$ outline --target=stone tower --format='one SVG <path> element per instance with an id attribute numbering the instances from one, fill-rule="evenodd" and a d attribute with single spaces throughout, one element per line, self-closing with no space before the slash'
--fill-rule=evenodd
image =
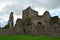
<path id="1" fill-rule="evenodd" d="M 13 27 L 13 23 L 14 25 L 13 20 L 13 12 L 11 12 L 9 17 L 8 26 L 9 24 L 9 29 L 12 29 Z"/>
<path id="2" fill-rule="evenodd" d="M 23 18 L 23 19 L 27 19 L 30 18 L 30 19 L 38 16 L 38 12 L 34 10 L 29 6 L 27 9 L 23 10 L 23 16 L 22 14 Z"/>
<path id="3" fill-rule="evenodd" d="M 32 32 L 32 21 L 31 20 L 36 17 L 38 16 L 38 12 L 34 10 L 29 6 L 27 9 L 23 10 L 23 16 L 22 14 L 23 24 L 24 24 L 23 27 L 24 33 L 31 34 Z"/>

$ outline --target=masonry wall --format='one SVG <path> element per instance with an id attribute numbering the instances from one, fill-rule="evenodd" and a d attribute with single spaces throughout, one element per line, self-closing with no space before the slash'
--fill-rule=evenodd
<path id="1" fill-rule="evenodd" d="M 15 29 L 0 29 L 0 35 L 8 35 L 17 34 L 15 31 Z"/>
<path id="2" fill-rule="evenodd" d="M 59 27 L 56 28 L 56 27 L 53 27 L 53 25 L 50 25 L 51 23 L 53 23 L 52 19 L 51 19 L 52 17 L 50 15 L 48 11 L 45 11 L 44 15 L 41 16 L 41 15 L 39 17 L 38 12 L 37 12 L 31 9 L 30 7 L 23 11 L 23 19 L 22 19 L 23 21 L 22 22 L 20 21 L 20 23 L 18 22 L 18 24 L 21 24 L 21 26 L 16 24 L 17 25 L 16 27 L 17 27 L 17 29 L 20 29 L 22 27 L 22 30 L 24 32 L 24 34 L 32 34 L 32 35 L 53 35 L 54 36 L 54 35 L 59 35 L 60 32 L 59 32 L 60 30 L 57 30 L 57 29 L 60 29 Z M 56 21 L 59 21 L 59 18 L 58 17 Z M 17 26 L 19 26 L 18 28 Z M 55 20 L 53 19 L 53 20 Z M 22 24 L 24 24 L 22 25 Z M 22 23 L 22 24 L 21 24 Z M 59 25 L 59 24 L 58 25 Z M 20 27 L 20 28 L 19 27 Z"/>
<path id="3" fill-rule="evenodd" d="M 18 18 L 16 21 L 15 28 L 16 33 L 20 34 L 24 34 L 23 27 L 22 20 Z"/>

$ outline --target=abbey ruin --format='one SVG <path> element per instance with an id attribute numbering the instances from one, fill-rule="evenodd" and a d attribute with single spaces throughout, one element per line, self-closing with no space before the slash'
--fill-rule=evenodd
<path id="1" fill-rule="evenodd" d="M 16 21 L 15 27 L 13 24 L 14 24 L 13 19 L 13 13 L 12 11 L 9 17 L 8 23 L 6 24 L 4 28 L 0 29 L 0 35 L 7 34 L 25 34 L 38 35 L 47 35 L 60 36 L 60 20 L 58 16 L 51 17 L 49 11 L 45 11 L 43 15 L 41 16 L 42 15 L 38 15 L 38 12 L 34 10 L 30 7 L 26 8 L 28 9 L 23 10 L 22 17 L 22 19 L 18 18 Z"/>

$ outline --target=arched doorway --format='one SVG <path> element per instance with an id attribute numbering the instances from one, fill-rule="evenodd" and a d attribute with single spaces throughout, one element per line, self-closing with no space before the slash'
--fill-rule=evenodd
<path id="1" fill-rule="evenodd" d="M 41 25 L 43 23 L 39 22 L 38 21 L 37 25 Z"/>

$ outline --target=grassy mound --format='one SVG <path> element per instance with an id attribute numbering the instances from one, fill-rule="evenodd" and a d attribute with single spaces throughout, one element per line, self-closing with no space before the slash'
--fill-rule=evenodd
<path id="1" fill-rule="evenodd" d="M 55 37 L 43 36 L 38 36 L 26 35 L 5 35 L 1 36 L 0 34 L 0 40 L 60 40 L 60 37 Z"/>

